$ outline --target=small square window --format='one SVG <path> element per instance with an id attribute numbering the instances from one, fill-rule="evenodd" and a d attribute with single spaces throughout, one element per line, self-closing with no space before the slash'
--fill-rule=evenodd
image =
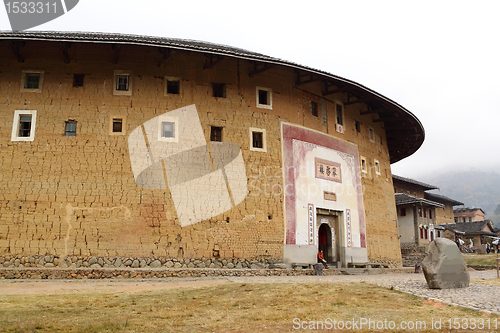
<path id="1" fill-rule="evenodd" d="M 336 120 L 337 124 L 342 125 L 343 125 L 343 105 L 338 103 L 335 104 L 336 112 Z"/>
<path id="2" fill-rule="evenodd" d="M 360 133 L 361 131 L 361 123 L 357 121 L 355 121 L 355 128 L 357 133 Z"/>
<path id="3" fill-rule="evenodd" d="M 250 128 L 250 150 L 253 151 L 267 152 L 266 133 L 266 129 Z"/>
<path id="4" fill-rule="evenodd" d="M 25 83 L 24 88 L 27 89 L 39 89 L 40 77 L 40 73 L 26 73 Z"/>
<path id="5" fill-rule="evenodd" d="M 113 118 L 112 121 L 112 132 L 115 133 L 121 133 L 123 130 L 123 119 L 119 118 Z"/>
<path id="6" fill-rule="evenodd" d="M 174 138 L 175 136 L 175 124 L 176 123 L 172 122 L 163 121 L 161 124 L 161 137 L 164 138 Z"/>
<path id="7" fill-rule="evenodd" d="M 66 121 L 65 124 L 65 136 L 76 136 L 76 132 L 77 122 L 75 121 Z"/>
<path id="8" fill-rule="evenodd" d="M 262 149 L 263 147 L 263 133 L 261 132 L 252 132 L 252 144 L 253 148 L 257 148 Z"/>
<path id="9" fill-rule="evenodd" d="M 36 110 L 16 110 L 14 116 L 11 138 L 11 141 L 33 141 L 34 139 L 36 120 Z"/>
<path id="10" fill-rule="evenodd" d="M 225 98 L 226 96 L 226 84 L 224 83 L 214 83 L 212 84 L 213 90 L 213 97 L 221 98 Z"/>
<path id="11" fill-rule="evenodd" d="M 179 138 L 179 122 L 178 117 L 173 117 L 165 115 L 160 115 L 162 116 L 157 117 L 158 121 L 157 130 L 158 128 L 158 135 L 157 137 L 158 141 L 167 142 L 178 142 Z"/>
<path id="12" fill-rule="evenodd" d="M 117 75 L 116 82 L 116 90 L 121 91 L 128 91 L 129 89 L 129 75 Z"/>
<path id="13" fill-rule="evenodd" d="M 221 142 L 222 140 L 222 127 L 211 126 L 210 141 Z"/>
<path id="14" fill-rule="evenodd" d="M 118 70 L 114 71 L 114 88 L 113 93 L 114 95 L 131 96 L 132 94 L 132 85 L 131 72 L 129 71 Z"/>
<path id="15" fill-rule="evenodd" d="M 84 83 L 85 74 L 74 74 L 73 79 L 73 87 L 83 87 Z"/>
<path id="16" fill-rule="evenodd" d="M 318 103 L 314 101 L 311 101 L 311 113 L 313 116 L 318 117 Z"/>
<path id="17" fill-rule="evenodd" d="M 257 105 L 258 108 L 272 109 L 272 93 L 271 89 L 257 87 L 256 91 Z"/>
<path id="18" fill-rule="evenodd" d="M 109 118 L 109 134 L 112 135 L 123 135 L 125 134 L 126 122 L 126 116 L 118 115 L 111 115 Z"/>
<path id="19" fill-rule="evenodd" d="M 44 72 L 39 70 L 23 70 L 21 78 L 21 92 L 32 92 L 41 93 L 43 84 Z"/>
<path id="20" fill-rule="evenodd" d="M 166 93 L 169 94 L 180 94 L 180 80 L 171 79 L 167 79 L 166 84 Z"/>

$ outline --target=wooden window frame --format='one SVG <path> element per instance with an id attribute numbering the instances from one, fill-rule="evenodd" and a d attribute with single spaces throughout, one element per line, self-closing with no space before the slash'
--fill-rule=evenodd
<path id="1" fill-rule="evenodd" d="M 132 73 L 131 71 L 123 70 L 115 70 L 114 72 L 113 87 L 113 95 L 120 96 L 131 96 L 132 94 L 133 82 L 132 77 Z M 128 83 L 127 90 L 124 90 L 118 89 L 118 84 L 119 76 L 127 76 L 128 78 Z"/>
<path id="2" fill-rule="evenodd" d="M 261 128 L 255 128 L 251 127 L 250 129 L 249 127 L 249 138 L 250 146 L 249 144 L 250 151 L 263 152 L 267 152 L 267 139 L 266 130 Z M 262 135 L 262 148 L 256 147 L 254 147 L 254 137 L 253 133 L 261 133 Z"/>
<path id="3" fill-rule="evenodd" d="M 126 133 L 126 118 L 128 117 L 121 115 L 110 115 L 109 118 L 109 135 L 125 135 Z M 122 127 L 122 131 L 120 132 L 115 132 L 114 129 L 114 120 L 116 119 L 121 119 Z"/>
<path id="4" fill-rule="evenodd" d="M 36 118 L 37 110 L 16 110 L 14 114 L 13 124 L 11 136 L 11 141 L 34 141 L 35 132 L 36 124 Z M 21 119 L 22 115 L 30 115 L 31 117 L 30 136 L 20 136 L 19 134 Z"/>
<path id="5" fill-rule="evenodd" d="M 256 104 L 257 108 L 260 108 L 272 110 L 273 106 L 272 89 L 257 86 L 256 89 Z M 266 93 L 267 104 L 265 104 L 261 103 L 260 95 L 262 91 L 262 93 Z"/>
<path id="6" fill-rule="evenodd" d="M 22 92 L 26 92 L 41 93 L 43 88 L 44 80 L 44 71 L 42 70 L 22 70 L 20 91 Z M 27 79 L 30 74 L 38 74 L 39 78 L 38 83 L 38 87 L 36 88 L 30 88 L 26 87 L 27 83 Z"/>

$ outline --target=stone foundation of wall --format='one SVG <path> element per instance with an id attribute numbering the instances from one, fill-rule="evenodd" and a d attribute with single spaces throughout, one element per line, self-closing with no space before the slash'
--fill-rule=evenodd
<path id="1" fill-rule="evenodd" d="M 401 243 L 401 252 L 402 254 L 406 254 L 417 253 L 424 254 L 428 251 L 427 250 L 428 245 L 420 246 L 412 242 L 413 243 Z"/>
<path id="2" fill-rule="evenodd" d="M 0 268 L 0 280 L 9 279 L 31 279 L 35 280 L 56 279 L 148 279 L 171 278 L 197 278 L 212 277 L 235 276 L 293 276 L 314 275 L 314 269 L 225 269 L 203 268 L 159 268 L 155 269 L 147 268 L 140 269 L 124 268 L 102 268 L 98 269 L 86 268 Z M 414 269 L 396 268 L 392 269 L 379 268 L 375 269 L 335 269 L 323 270 L 323 275 L 362 274 L 405 273 L 411 273 Z"/>
<path id="3" fill-rule="evenodd" d="M 107 257 L 94 257 L 68 256 L 63 258 L 51 255 L 36 255 L 30 256 L 16 255 L 8 255 L 4 256 L 0 256 L 0 267 L 11 268 L 82 268 L 90 268 L 94 269 L 107 268 L 177 268 L 205 268 L 228 269 L 253 269 L 272 268 L 277 265 L 282 263 L 281 259 L 268 258 L 264 259 L 239 259 L 205 258 L 201 259 L 189 258 L 183 259 L 161 258 L 140 258 L 120 257 L 116 256 L 111 258 Z"/>

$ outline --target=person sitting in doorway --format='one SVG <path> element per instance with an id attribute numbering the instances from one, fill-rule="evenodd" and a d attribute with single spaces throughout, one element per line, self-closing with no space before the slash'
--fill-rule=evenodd
<path id="1" fill-rule="evenodd" d="M 327 269 L 329 268 L 327 264 L 327 263 L 324 258 L 323 252 L 321 249 L 318 253 L 318 262 L 323 263 L 323 264 L 326 270 Z"/>

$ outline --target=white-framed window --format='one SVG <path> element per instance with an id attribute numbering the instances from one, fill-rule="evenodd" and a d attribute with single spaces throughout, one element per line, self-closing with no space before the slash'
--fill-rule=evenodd
<path id="1" fill-rule="evenodd" d="M 21 92 L 30 92 L 41 93 L 43 85 L 44 79 L 44 70 L 22 70 L 21 83 Z"/>
<path id="2" fill-rule="evenodd" d="M 375 132 L 373 128 L 369 127 L 369 140 L 374 143 L 375 143 Z"/>
<path id="3" fill-rule="evenodd" d="M 162 116 L 158 118 L 158 140 L 165 142 L 178 142 L 179 138 L 178 117 Z"/>
<path id="4" fill-rule="evenodd" d="M 381 175 L 380 164 L 379 160 L 375 159 L 374 160 L 375 173 L 378 175 Z"/>
<path id="5" fill-rule="evenodd" d="M 260 108 L 268 109 L 272 110 L 272 90 L 268 88 L 258 87 L 256 87 L 256 99 L 257 107 Z"/>
<path id="6" fill-rule="evenodd" d="M 113 93 L 114 95 L 131 96 L 132 94 L 132 79 L 131 81 L 132 73 L 129 71 L 119 70 L 115 70 L 114 73 L 114 80 Z"/>
<path id="7" fill-rule="evenodd" d="M 361 172 L 367 174 L 368 172 L 367 162 L 366 157 L 360 156 L 360 162 Z"/>
<path id="8" fill-rule="evenodd" d="M 170 77 L 166 76 L 165 79 L 165 95 L 180 95 L 181 91 L 181 82 L 180 78 L 176 77 Z"/>
<path id="9" fill-rule="evenodd" d="M 249 128 L 250 150 L 253 151 L 263 152 L 267 152 L 267 144 L 266 131 L 265 129 L 255 128 L 251 128 L 253 127 Z"/>
<path id="10" fill-rule="evenodd" d="M 36 122 L 36 110 L 16 110 L 14 116 L 12 132 L 11 137 L 11 141 L 34 141 L 35 130 Z"/>
<path id="11" fill-rule="evenodd" d="M 109 118 L 109 135 L 125 135 L 126 133 L 126 116 L 120 115 L 111 115 Z"/>

